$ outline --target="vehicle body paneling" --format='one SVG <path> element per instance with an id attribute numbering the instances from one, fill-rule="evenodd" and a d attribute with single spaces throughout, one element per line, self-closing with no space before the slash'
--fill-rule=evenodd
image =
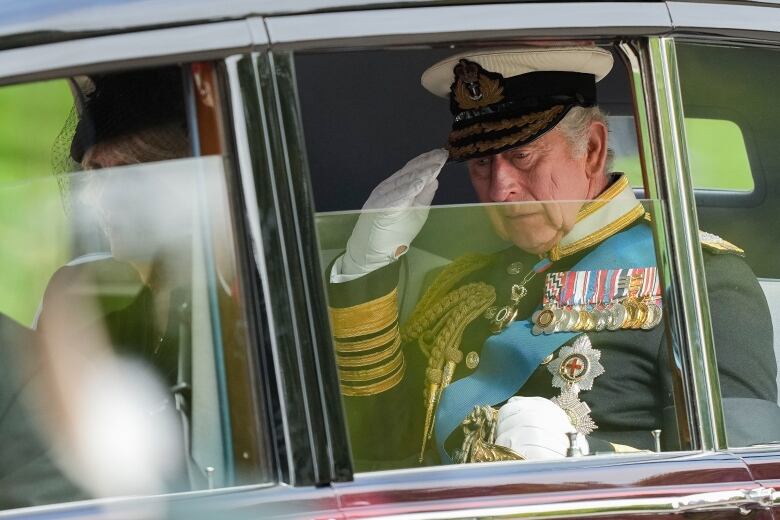
<path id="1" fill-rule="evenodd" d="M 763 5 L 717 5 L 682 2 L 535 3 L 473 2 L 479 6 L 437 1 L 369 2 L 362 0 L 249 1 L 244 0 L 177 2 L 126 1 L 102 2 L 84 0 L 64 6 L 56 0 L 42 0 L 20 7 L 0 9 L 0 49 L 0 67 L 5 73 L 0 83 L 127 66 L 149 65 L 184 59 L 213 59 L 273 46 L 283 49 L 318 48 L 506 39 L 537 35 L 568 37 L 622 37 L 685 34 L 727 35 L 780 40 L 780 8 Z M 42 507 L 0 514 L 4 518 L 96 518 L 115 513 L 142 516 L 145 507 L 162 504 L 173 513 L 254 518 L 308 517 L 313 518 L 364 517 L 427 514 L 455 517 L 463 511 L 531 514 L 532 508 L 607 503 L 622 500 L 670 499 L 705 493 L 739 491 L 762 486 L 780 488 L 780 451 L 765 450 L 734 455 L 728 452 L 646 454 L 607 458 L 593 457 L 553 463 L 510 463 L 430 468 L 357 475 L 353 481 L 315 487 L 253 486 L 149 498 L 102 500 Z M 766 509 L 743 516 L 733 508 L 716 513 L 702 512 L 694 518 L 771 518 Z M 665 518 L 672 514 L 661 510 L 652 518 Z M 236 112 L 246 100 L 235 96 Z M 238 169 L 251 170 L 249 160 Z M 254 227 L 263 225 L 258 215 Z M 256 206 L 246 213 L 257 215 Z"/>
<path id="2" fill-rule="evenodd" d="M 750 488 L 755 485 L 744 464 L 735 457 L 725 453 L 700 455 L 680 454 L 666 454 L 657 457 L 644 455 L 626 456 L 623 464 L 614 464 L 614 460 L 599 457 L 552 464 L 538 463 L 505 463 L 486 465 L 434 468 L 358 475 L 353 483 L 334 484 L 341 505 L 347 517 L 361 517 L 371 515 L 389 515 L 511 507 L 528 508 L 556 504 L 571 504 L 581 501 L 604 501 L 657 498 Z"/>

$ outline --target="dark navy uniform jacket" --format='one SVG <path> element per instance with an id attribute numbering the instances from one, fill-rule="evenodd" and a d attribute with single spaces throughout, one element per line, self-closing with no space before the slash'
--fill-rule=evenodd
<path id="1" fill-rule="evenodd" d="M 400 260 L 353 281 L 329 284 L 329 295 L 337 358 L 354 459 L 358 470 L 414 466 L 420 451 L 425 419 L 424 393 L 428 360 L 417 341 L 407 339 L 398 323 L 399 278 Z M 729 446 L 742 446 L 775 440 L 780 433 L 780 409 L 777 405 L 776 368 L 770 312 L 755 276 L 740 255 L 742 251 L 713 235 L 703 234 L 704 262 Z M 664 450 L 686 446 L 687 432 L 677 427 L 675 407 L 673 387 L 680 374 L 680 345 L 675 345 L 667 327 L 671 310 L 663 303 L 664 319 L 651 330 L 586 331 L 594 348 L 600 350 L 604 373 L 596 378 L 591 390 L 581 392 L 579 397 L 589 405 L 597 428 L 588 438 L 592 452 L 653 448 L 652 430 L 661 428 Z M 560 247 L 550 272 L 566 272 L 610 235 L 634 226 L 648 226 L 648 219 L 640 209 L 618 223 L 615 217 L 636 202 L 628 202 L 630 188 L 623 177 L 601 196 L 603 206 L 590 218 L 592 229 L 578 230 L 575 242 Z M 458 279 L 451 291 L 477 281 L 494 287 L 498 306 L 508 299 L 511 288 L 522 276 L 507 273 L 507 266 L 520 261 L 529 270 L 540 258 L 512 247 L 476 261 L 477 267 Z M 488 320 L 478 316 L 466 325 L 459 348 L 465 357 L 470 351 L 479 355 L 486 339 L 491 336 Z M 516 394 L 552 398 L 559 394 L 545 365 L 539 366 Z M 541 304 L 545 275 L 537 275 L 526 285 L 529 294 L 520 302 L 518 318 L 525 319 Z M 466 377 L 474 371 L 462 360 L 457 366 L 453 381 Z M 458 448 L 461 440 L 457 431 L 444 444 L 449 454 Z M 438 277 L 453 277 L 452 270 L 464 270 L 455 262 L 440 273 Z M 426 463 L 436 463 L 438 459 L 429 445 Z"/>

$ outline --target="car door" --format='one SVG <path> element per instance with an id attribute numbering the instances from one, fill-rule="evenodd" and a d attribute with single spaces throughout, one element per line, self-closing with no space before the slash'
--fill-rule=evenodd
<path id="1" fill-rule="evenodd" d="M 683 2 L 672 2 L 669 7 L 673 22 L 681 34 L 676 40 L 682 104 L 690 169 L 697 200 L 697 214 L 702 229 L 729 236 L 743 245 L 745 256 L 759 280 L 774 327 L 772 339 L 777 359 L 777 301 L 774 249 L 776 241 L 771 228 L 777 203 L 776 199 L 778 162 L 773 137 L 777 132 L 774 114 L 778 108 L 772 94 L 761 87 L 775 80 L 778 68 L 777 26 L 778 10 L 757 8 L 745 5 L 733 7 L 715 6 L 705 14 L 694 5 Z M 742 402 L 750 416 L 726 418 L 727 439 L 721 446 L 744 459 L 756 481 L 774 493 L 777 488 L 778 456 L 776 445 L 777 426 L 767 420 L 772 410 L 760 412 L 747 402 Z M 708 133 L 711 137 L 715 125 L 728 126 L 729 135 L 721 134 L 714 140 L 733 162 L 728 175 L 719 175 L 728 185 L 714 186 L 713 182 L 718 176 L 718 168 L 705 166 L 696 158 L 717 156 L 700 137 Z M 718 88 L 709 91 L 702 84 L 702 77 L 715 70 L 725 70 L 734 79 L 749 73 L 758 75 L 755 81 L 738 83 L 727 80 Z M 741 428 L 762 429 L 765 433 L 765 441 L 748 446 L 733 439 Z M 702 176 L 706 170 L 716 174 L 706 179 Z M 704 35 L 701 39 L 690 37 L 693 32 Z"/>
<path id="2" fill-rule="evenodd" d="M 128 6 L 99 6 L 100 16 L 88 20 L 101 36 L 74 39 L 68 33 L 51 42 L 43 31 L 20 47 L 11 27 L 2 52 L 3 146 L 3 232 L 6 287 L 1 308 L 3 324 L 2 447 L 2 515 L 6 517 L 214 517 L 339 517 L 334 491 L 318 475 L 311 426 L 321 415 L 310 415 L 299 384 L 284 386 L 299 377 L 297 343 L 284 333 L 284 318 L 279 315 L 287 299 L 286 278 L 278 275 L 279 260 L 266 267 L 263 247 L 277 232 L 253 180 L 267 178 L 265 166 L 247 161 L 246 123 L 262 135 L 267 123 L 247 116 L 260 110 L 256 97 L 245 99 L 233 66 L 254 47 L 263 49 L 245 20 L 176 27 L 192 13 L 169 11 L 179 23 L 166 29 L 146 30 L 143 14 L 132 8 L 133 22 L 126 20 Z M 55 23 L 36 10 L 25 14 L 42 28 L 51 23 L 78 26 L 84 12 L 64 8 Z M 160 301 L 166 278 L 176 286 Z M 130 33 L 113 33 L 108 27 L 133 26 Z M 87 137 L 81 156 L 75 136 Z M 168 310 L 154 318 L 153 307 Z"/>
<path id="3" fill-rule="evenodd" d="M 297 271 L 306 303 L 321 388 L 328 395 L 322 411 L 334 421 L 342 413 L 332 392 L 340 386 L 322 279 L 344 246 L 361 204 L 373 186 L 413 153 L 435 145 L 442 125 L 441 106 L 417 96 L 416 78 L 427 65 L 460 49 L 479 46 L 540 45 L 540 40 L 565 43 L 586 40 L 610 49 L 624 66 L 620 83 L 604 87 L 603 98 L 617 116 L 628 116 L 628 142 L 620 157 L 651 212 L 659 269 L 663 270 L 668 321 L 669 371 L 676 424 L 671 434 L 679 444 L 666 450 L 590 456 L 551 462 L 514 462 L 360 471 L 340 459 L 346 478 L 332 481 L 346 517 L 451 518 L 494 517 L 624 517 L 653 514 L 663 517 L 683 513 L 702 518 L 770 518 L 766 489 L 756 482 L 744 460 L 724 447 L 724 424 L 710 333 L 701 265 L 688 260 L 688 253 L 699 247 L 690 213 L 693 195 L 689 183 L 680 181 L 678 122 L 667 109 L 679 96 L 675 83 L 668 80 L 677 70 L 666 54 L 669 40 L 659 37 L 673 28 L 664 3 L 608 4 L 582 3 L 419 7 L 400 9 L 308 14 L 265 18 L 271 50 L 254 56 L 255 85 L 270 118 L 275 116 L 283 142 L 277 143 L 273 166 L 282 171 L 293 220 L 291 233 L 302 259 Z M 436 241 L 453 222 L 466 226 L 474 221 L 448 206 L 434 207 L 426 225 L 433 226 L 421 257 L 429 261 L 452 257 L 452 248 L 481 233 L 469 228 L 454 241 Z M 463 177 L 453 174 L 441 203 L 463 205 L 469 192 Z M 331 429 L 330 441 L 343 448 L 358 439 L 341 437 L 344 429 Z M 401 409 L 387 409 L 388 414 L 403 414 Z M 356 418 L 347 414 L 348 429 Z M 412 281 L 416 272 L 404 274 Z"/>

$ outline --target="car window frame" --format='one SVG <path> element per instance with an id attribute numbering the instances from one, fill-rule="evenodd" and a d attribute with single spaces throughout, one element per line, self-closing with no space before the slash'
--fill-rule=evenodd
<path id="1" fill-rule="evenodd" d="M 673 35 L 676 42 L 766 47 L 780 50 L 780 7 L 747 2 L 738 4 L 700 5 L 689 2 L 668 2 L 670 14 L 677 29 Z M 780 502 L 776 498 L 776 490 L 780 488 L 780 479 L 777 474 L 780 469 L 780 445 L 772 444 L 730 448 L 723 446 L 721 449 L 735 454 L 745 461 L 757 483 L 770 493 L 765 507 L 777 515 L 780 510 Z M 706 206 L 708 202 L 706 193 L 701 205 Z"/>
<path id="2" fill-rule="evenodd" d="M 689 44 L 716 45 L 730 45 L 744 47 L 768 48 L 780 55 L 780 30 L 777 29 L 780 25 L 775 25 L 775 32 L 770 35 L 763 31 L 745 33 L 745 28 L 740 26 L 738 31 L 711 29 L 704 34 L 683 32 L 675 36 L 675 42 Z M 773 443 L 748 446 L 727 447 L 724 442 L 722 449 L 735 453 L 749 461 L 756 460 L 757 464 L 776 469 L 780 466 L 780 445 Z M 767 479 L 768 469 L 759 469 L 756 474 L 758 479 L 763 477 L 765 484 L 776 487 L 780 487 L 780 479 L 775 475 L 772 479 Z M 693 22 L 689 17 L 701 11 L 695 7 L 686 5 L 684 13 L 685 19 Z M 780 9 L 773 8 L 769 20 L 780 21 Z M 769 14 L 767 10 L 756 10 L 754 6 L 749 6 L 749 12 L 755 14 Z M 707 206 L 708 201 L 700 202 L 697 197 L 697 206 Z M 763 24 L 768 28 L 770 22 L 763 20 Z M 727 10 L 733 14 L 735 10 L 731 8 Z M 765 184 L 766 180 L 762 178 L 761 182 Z M 763 191 L 767 188 L 762 186 Z"/>
<path id="3" fill-rule="evenodd" d="M 0 86 L 23 84 L 74 76 L 158 66 L 207 62 L 214 64 L 223 103 L 217 107 L 218 116 L 225 122 L 232 121 L 231 104 L 225 99 L 231 96 L 224 64 L 229 57 L 266 43 L 262 33 L 253 32 L 247 19 L 165 29 L 157 29 L 124 34 L 103 35 L 0 51 L 0 61 L 4 68 L 0 80 Z M 231 474 L 225 487 L 170 493 L 155 497 L 126 498 L 122 497 L 98 498 L 72 503 L 55 503 L 40 507 L 50 511 L 99 507 L 109 504 L 167 500 L 183 496 L 218 496 L 231 493 L 236 489 L 264 489 L 279 483 L 279 466 L 274 439 L 273 414 L 278 405 L 269 395 L 268 360 L 258 358 L 266 351 L 268 319 L 260 302 L 262 286 L 256 282 L 260 271 L 251 249 L 252 238 L 246 227 L 255 202 L 242 191 L 242 172 L 237 161 L 231 159 L 237 155 L 233 125 L 221 124 L 222 156 L 225 160 L 230 217 L 234 228 L 234 244 L 238 272 L 242 311 L 247 319 L 246 366 L 252 392 L 243 405 L 253 410 L 242 427 L 251 430 L 246 436 L 257 441 L 254 452 L 247 455 L 258 462 L 257 482 L 248 485 L 235 483 Z M 184 85 L 189 129 L 199 129 L 193 99 L 192 71 L 185 66 L 186 77 L 190 80 Z M 200 156 L 196 139 L 193 143 L 194 156 Z M 230 430 L 234 429 L 234 417 L 230 417 Z M 207 40 L 203 39 L 205 33 L 211 35 Z"/>
<path id="4" fill-rule="evenodd" d="M 665 82 L 652 94 L 647 93 L 646 74 L 657 73 L 647 68 L 647 42 L 673 30 L 670 19 L 667 27 L 659 27 L 656 9 L 665 9 L 664 4 L 643 4 L 645 10 L 636 11 L 634 16 L 620 10 L 613 16 L 599 14 L 600 23 L 597 30 L 593 15 L 595 4 L 572 4 L 562 19 L 551 20 L 541 15 L 538 5 L 462 6 L 369 11 L 350 13 L 330 13 L 269 17 L 265 19 L 270 44 L 269 53 L 276 59 L 290 60 L 290 53 L 302 50 L 332 51 L 391 47 L 402 48 L 406 45 L 456 42 L 461 45 L 478 42 L 504 44 L 513 37 L 528 37 L 563 33 L 570 37 L 594 37 L 600 40 L 628 38 L 634 32 L 652 35 L 647 39 L 637 39 L 633 48 L 626 41 L 621 45 L 623 53 L 635 53 L 634 88 L 635 102 L 645 114 L 638 123 L 642 132 L 640 147 L 655 152 L 641 154 L 646 177 L 661 177 L 667 162 L 652 159 L 660 151 L 658 118 L 663 115 L 652 103 L 658 94 L 667 95 Z M 702 364 L 702 355 L 689 352 L 693 345 L 708 345 L 701 339 L 706 336 L 705 325 L 693 310 L 692 301 L 681 300 L 674 309 L 688 313 L 693 318 L 679 319 L 678 326 L 686 326 L 685 333 L 671 343 L 686 345 L 685 357 L 692 360 L 684 365 L 686 391 L 683 395 L 686 423 L 692 425 L 692 451 L 713 449 L 718 425 L 722 426 L 722 412 L 712 405 L 713 397 L 719 404 L 719 394 L 713 396 L 711 382 L 712 367 L 708 367 L 707 378 L 695 377 L 695 372 Z M 682 258 L 671 256 L 685 248 L 667 243 L 667 236 L 681 244 L 684 237 L 678 230 L 673 235 L 667 227 L 671 220 L 653 223 L 660 259 L 659 268 L 664 278 L 680 284 L 674 298 L 680 298 L 680 292 L 700 291 L 693 282 L 701 282 L 700 271 L 686 270 Z M 646 181 L 649 197 L 663 200 L 670 195 L 662 189 L 670 181 Z M 479 9 L 480 24 L 498 24 L 499 29 L 488 36 L 473 30 L 474 9 Z M 319 327 L 327 333 L 318 337 L 316 343 L 320 352 L 333 341 L 328 328 Z M 281 92 L 282 103 L 297 105 L 296 93 L 289 87 Z M 324 293 L 321 285 L 312 285 L 309 297 L 324 302 Z M 321 384 L 337 387 L 339 382 L 334 374 L 326 374 Z M 309 206 L 297 218 L 313 219 L 313 206 Z M 404 14 L 414 14 L 414 22 L 401 28 L 399 20 L 406 20 Z M 681 220 L 688 229 L 692 224 L 679 216 L 674 219 L 678 229 Z M 304 241 L 315 242 L 315 236 L 304 231 Z M 505 29 L 508 18 L 518 28 L 511 30 Z M 327 314 L 317 319 L 327 322 Z M 705 366 L 710 358 L 704 355 Z M 304 149 L 302 141 L 296 147 Z M 298 160 L 287 156 L 288 161 Z"/>
<path id="5" fill-rule="evenodd" d="M 292 156 L 297 136 L 289 110 L 296 105 L 289 95 L 289 78 L 264 75 L 254 66 L 257 59 L 266 60 L 265 67 L 283 61 L 283 53 L 296 49 L 319 48 L 324 45 L 336 48 L 398 44 L 409 44 L 410 39 L 421 38 L 427 43 L 456 39 L 474 41 L 479 40 L 470 17 L 462 15 L 474 9 L 519 12 L 525 9 L 541 9 L 537 4 L 505 6 L 467 6 L 415 7 L 413 19 L 434 20 L 442 8 L 448 10 L 448 23 L 438 32 L 420 33 L 419 24 L 408 30 L 381 21 L 382 10 L 259 18 L 108 36 L 16 49 L 5 62 L 6 51 L 0 54 L 0 64 L 16 62 L 0 80 L 0 84 L 53 78 L 72 73 L 71 66 L 83 73 L 122 68 L 205 59 L 218 59 L 225 65 L 221 78 L 227 98 L 226 130 L 237 176 L 235 190 L 241 202 L 239 219 L 244 227 L 240 258 L 247 281 L 257 276 L 259 287 L 249 283 L 246 298 L 252 301 L 252 313 L 259 322 L 274 315 L 267 305 L 275 300 L 263 300 L 269 288 L 282 286 L 285 290 L 278 297 L 294 308 L 301 296 L 317 296 L 317 284 L 312 283 L 298 259 L 285 260 L 285 280 L 269 281 L 265 263 L 274 259 L 261 245 L 276 233 L 277 241 L 294 240 L 299 251 L 310 250 L 313 243 L 306 212 L 305 185 L 295 184 L 301 180 L 292 179 L 302 155 Z M 344 491 L 374 485 L 379 477 L 358 475 L 354 482 L 337 483 L 353 479 L 351 464 L 340 459 L 346 438 L 339 431 L 338 408 L 319 423 L 310 417 L 321 413 L 309 406 L 305 413 L 287 417 L 281 406 L 283 395 L 265 395 L 271 413 L 279 413 L 288 423 L 285 428 L 274 429 L 276 447 L 272 456 L 283 458 L 297 471 L 298 456 L 291 456 L 292 429 L 302 427 L 305 434 L 298 437 L 300 453 L 314 453 L 323 469 L 303 468 L 300 474 L 284 476 L 281 462 L 277 463 L 278 480 L 301 487 L 333 482 Z M 565 4 L 570 8 L 561 9 L 562 19 L 538 15 L 524 20 L 490 35 L 506 42 L 515 37 L 531 36 L 542 32 L 546 35 L 592 36 L 625 38 L 633 35 L 656 36 L 676 34 L 670 18 L 663 24 L 648 26 L 646 21 L 667 12 L 667 5 L 684 3 L 636 3 L 608 4 L 620 8 L 609 30 L 602 29 L 602 24 L 611 20 L 604 3 Z M 328 392 L 338 385 L 334 366 L 328 366 L 328 358 L 323 356 L 331 340 L 323 336 L 322 324 L 307 322 L 303 327 L 311 340 L 296 343 L 296 358 L 287 366 L 276 360 L 273 374 L 257 373 L 259 384 L 279 388 L 274 378 L 295 370 L 304 359 L 316 359 L 320 370 L 310 396 L 309 405 L 327 400 Z M 318 32 L 300 40 L 295 39 L 323 15 L 334 17 L 320 27 L 333 27 L 339 17 L 348 16 L 359 34 Z M 271 203 L 276 215 L 268 221 L 268 204 L 260 205 L 259 181 L 271 171 L 279 182 L 270 194 L 274 197 L 294 197 L 291 201 Z M 661 80 L 656 89 L 645 89 L 641 99 L 649 113 L 658 96 L 673 102 L 665 88 L 665 77 L 675 72 L 668 63 L 655 71 Z M 659 145 L 650 128 L 664 123 L 649 116 L 637 123 L 642 127 L 640 150 L 650 150 Z M 662 49 L 646 50 L 640 45 L 633 50 L 637 56 L 637 84 L 647 78 L 650 53 L 660 54 Z M 248 500 L 262 500 L 268 490 L 268 483 L 240 488 Z M 705 407 L 718 397 L 705 388 L 692 407 L 694 416 L 700 406 Z M 674 464 L 691 459 L 702 460 L 701 452 L 682 454 L 662 454 Z M 209 495 L 224 501 L 235 488 L 225 488 L 211 491 L 188 493 L 183 495 Z M 667 168 L 663 163 L 653 164 L 658 155 L 644 153 L 645 172 Z M 437 467 L 414 472 L 418 486 L 437 475 Z M 716 433 L 697 430 L 697 434 L 720 448 Z M 698 320 L 692 325 L 694 335 L 706 334 L 707 323 Z M 311 316 L 325 300 L 315 300 L 312 307 L 306 306 L 303 315 Z M 216 28 L 216 36 L 205 41 L 200 28 Z M 180 35 L 190 43 L 170 47 L 173 34 Z M 279 231 L 270 225 L 284 221 L 285 216 L 290 218 L 287 229 Z M 699 246 L 697 234 L 687 234 L 685 244 Z M 327 442 L 314 444 L 311 434 L 323 434 Z M 545 464 L 528 465 L 528 471 L 544 471 Z M 485 473 L 487 469 L 467 468 L 464 474 Z M 646 182 L 649 192 L 662 192 L 663 188 Z M 264 329 L 266 341 L 274 342 L 273 330 Z M 263 333 L 258 326 L 250 335 L 256 341 Z M 486 23 L 493 23 L 506 14 L 494 14 Z M 263 146 L 268 156 L 258 155 L 257 146 Z M 79 57 L 64 63 L 62 54 Z M 690 232 L 692 222 L 683 223 L 683 231 Z M 286 23 L 285 33 L 273 32 L 281 27 L 280 22 Z M 623 464 L 630 459 L 615 458 L 615 465 Z M 507 475 L 521 468 L 508 465 Z M 299 17 L 311 17 L 298 28 Z M 360 25 L 368 16 L 373 24 Z M 611 466 L 612 462 L 603 459 L 597 462 Z M 322 496 L 331 496 L 326 485 Z M 662 248 L 662 256 L 674 254 Z M 710 419 L 717 416 L 717 410 L 711 410 Z M 289 285 L 297 286 L 290 297 Z M 266 353 L 271 350 L 257 346 L 258 350 Z M 747 29 L 738 28 L 742 38 Z M 631 15 L 632 7 L 642 7 Z M 266 34 L 266 27 L 271 30 L 272 38 Z M 686 196 L 693 196 L 689 186 Z M 644 459 L 631 458 L 639 464 Z M 710 379 L 703 385 L 713 385 Z"/>
<path id="6" fill-rule="evenodd" d="M 734 4 L 716 2 L 707 4 L 682 1 L 668 1 L 669 14 L 675 29 L 666 43 L 668 53 L 674 62 L 674 46 L 677 42 L 706 44 L 769 47 L 780 50 L 780 7 L 750 2 L 742 2 Z M 682 93 L 675 64 L 668 91 L 670 95 L 669 102 L 673 104 L 673 117 L 677 118 L 677 143 L 683 155 L 677 166 L 686 178 L 691 179 L 691 174 L 687 159 L 685 132 L 683 122 Z M 766 191 L 766 178 L 753 175 L 756 185 L 753 193 L 743 195 L 738 202 L 748 205 L 760 203 Z M 716 445 L 717 450 L 729 451 L 746 454 L 758 451 L 780 451 L 776 446 L 765 446 L 730 448 L 726 445 L 724 424 L 722 437 Z M 715 201 L 718 194 L 712 194 L 710 190 L 704 190 L 690 207 L 706 206 Z M 692 245 L 700 252 L 700 241 L 698 236 L 693 236 Z M 695 208 L 691 213 L 691 220 L 698 226 Z M 711 356 L 710 364 L 715 362 L 714 349 L 707 349 Z M 700 295 L 709 309 L 706 290 Z M 712 335 L 711 325 L 707 324 L 704 332 Z M 712 395 L 720 397 L 719 387 Z M 717 377 L 710 383 L 717 387 Z M 703 273 L 703 268 L 697 264 L 697 268 Z M 709 316 L 704 316 L 705 321 L 709 322 Z"/>

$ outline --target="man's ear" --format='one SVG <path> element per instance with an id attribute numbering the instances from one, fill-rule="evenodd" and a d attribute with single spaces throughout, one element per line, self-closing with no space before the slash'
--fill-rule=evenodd
<path id="1" fill-rule="evenodd" d="M 602 175 L 606 166 L 608 147 L 607 141 L 608 139 L 608 130 L 605 124 L 600 121 L 593 121 L 590 125 L 586 155 L 586 170 L 589 178 L 591 178 L 596 175 Z"/>

